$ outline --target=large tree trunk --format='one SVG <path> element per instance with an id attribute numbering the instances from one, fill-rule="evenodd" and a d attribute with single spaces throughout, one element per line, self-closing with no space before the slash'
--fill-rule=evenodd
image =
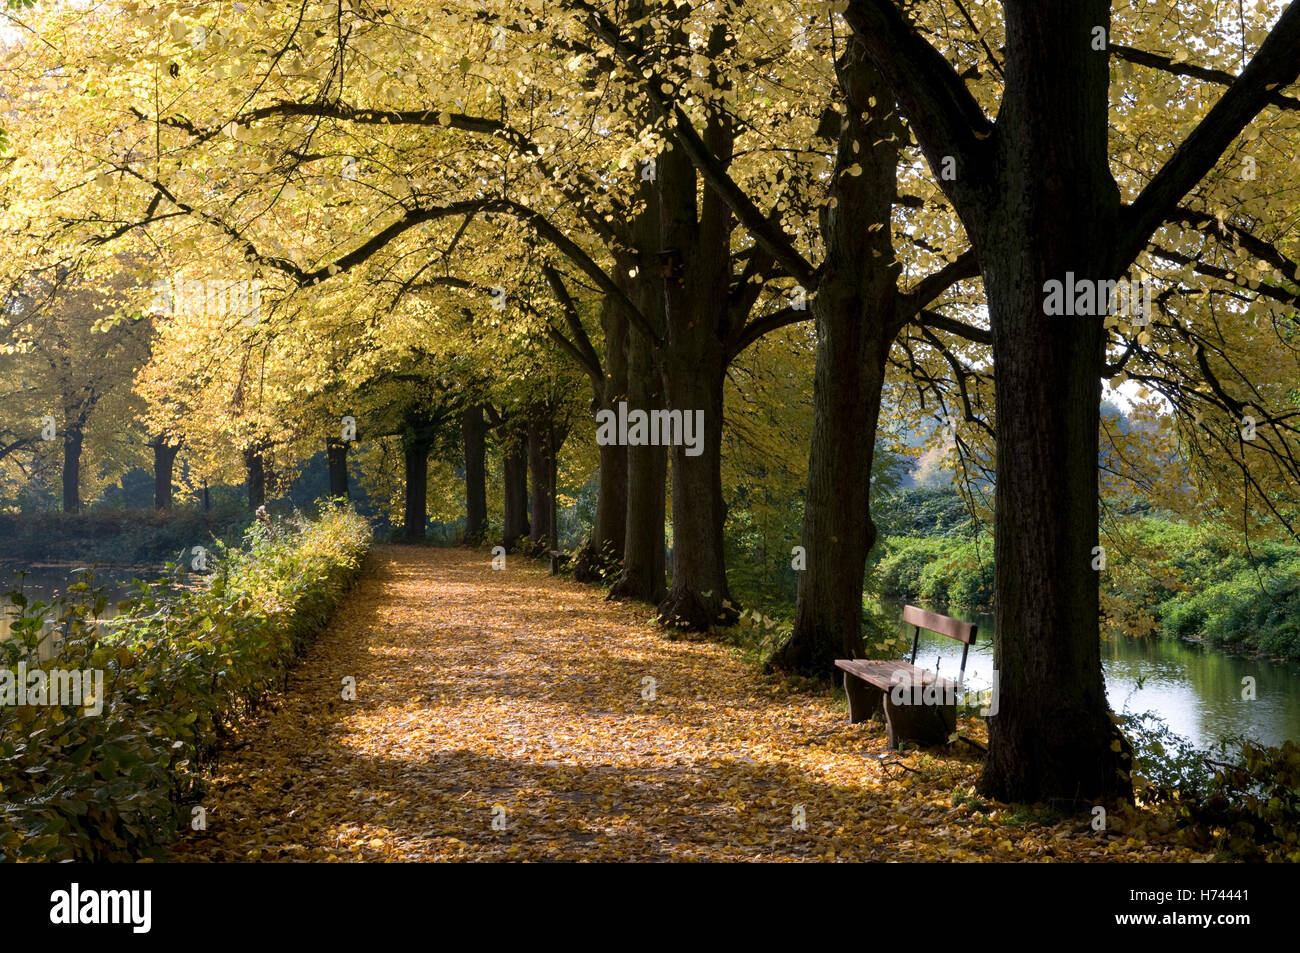
<path id="1" fill-rule="evenodd" d="M 673 512 L 673 585 L 658 614 L 665 625 L 701 629 L 733 621 L 737 614 L 731 602 L 726 576 L 723 532 L 725 509 L 721 487 L 721 439 L 723 419 L 723 383 L 727 359 L 719 329 L 720 316 L 728 315 L 731 276 L 730 253 L 731 215 L 725 204 L 707 186 L 697 211 L 696 171 L 682 149 L 675 149 L 659 156 L 658 170 L 662 241 L 659 270 L 663 281 L 667 337 L 661 364 L 668 407 L 685 415 L 703 411 L 703 436 L 698 455 L 687 455 L 685 445 L 672 448 Z M 729 163 L 729 138 L 712 119 L 705 136 L 724 167 Z"/>
<path id="2" fill-rule="evenodd" d="M 79 488 L 80 480 L 80 467 L 83 442 L 83 434 L 80 426 L 70 424 L 65 428 L 63 444 L 62 491 L 62 507 L 64 513 L 75 513 L 80 511 L 81 505 Z"/>
<path id="3" fill-rule="evenodd" d="M 837 297 L 824 283 L 814 307 L 819 333 L 814 395 L 814 421 L 803 526 L 806 568 L 800 573 L 793 634 L 770 659 L 771 669 L 828 680 L 835 674 L 834 659 L 863 657 L 861 633 L 866 562 L 877 535 L 870 514 L 870 478 L 889 340 L 881 340 L 880 328 L 860 312 L 864 301 L 844 300 L 839 315 L 829 316 Z"/>
<path id="4" fill-rule="evenodd" d="M 154 475 L 155 479 L 154 508 L 161 510 L 170 509 L 173 504 L 173 479 L 174 463 L 180 447 L 169 443 L 160 437 L 152 443 L 154 455 Z"/>
<path id="5" fill-rule="evenodd" d="M 513 552 L 521 539 L 530 535 L 530 524 L 527 511 L 528 493 L 526 437 L 516 429 L 510 428 L 503 433 L 502 443 L 504 504 L 503 525 L 503 545 L 507 552 Z"/>
<path id="6" fill-rule="evenodd" d="M 803 527 L 806 567 L 801 573 L 792 635 L 771 659 L 770 668 L 827 680 L 835 675 L 834 659 L 863 657 L 861 629 L 866 561 L 877 534 L 870 513 L 870 480 L 886 364 L 891 343 L 898 330 L 898 273 L 889 225 L 895 189 L 900 124 L 871 107 L 871 101 L 887 102 L 889 94 L 857 42 L 852 42 L 838 70 L 850 108 L 840 130 L 837 163 L 841 169 L 858 162 L 863 172 L 858 176 L 836 175 L 831 191 L 837 206 L 821 210 L 821 231 L 827 252 L 821 279 L 811 305 L 817 333 L 813 427 Z"/>
<path id="7" fill-rule="evenodd" d="M 264 461 L 262 453 L 259 449 L 249 449 L 244 452 L 244 462 L 246 474 L 246 485 L 250 509 L 255 510 L 265 504 L 266 498 L 266 478 Z"/>
<path id="8" fill-rule="evenodd" d="M 405 482 L 404 521 L 404 541 L 408 543 L 424 542 L 427 513 L 427 495 L 428 461 L 432 446 L 431 440 L 421 437 L 403 436 Z"/>
<path id="9" fill-rule="evenodd" d="M 329 478 L 329 492 L 331 497 L 345 499 L 349 498 L 349 479 L 347 462 L 349 443 L 341 440 L 329 439 L 327 443 L 327 455 Z"/>
<path id="10" fill-rule="evenodd" d="M 600 462 L 597 505 L 591 538 L 574 560 L 574 579 L 590 582 L 605 578 L 623 559 L 626 537 L 628 468 L 626 447 L 619 444 L 599 445 Z M 593 411 L 616 410 L 618 402 L 627 400 L 628 365 L 627 360 L 627 319 L 614 299 L 607 297 L 602 308 L 601 321 L 605 346 L 603 386 L 593 402 Z"/>
<path id="11" fill-rule="evenodd" d="M 466 497 L 466 525 L 464 541 L 467 545 L 477 545 L 483 541 L 487 524 L 486 465 L 486 437 L 487 429 L 482 406 L 476 404 L 466 408 L 462 415 L 462 433 L 464 446 Z"/>
<path id="12" fill-rule="evenodd" d="M 667 457 L 664 447 L 639 445 L 626 447 L 627 481 L 626 524 L 623 568 L 610 593 L 609 598 L 659 603 L 665 593 L 665 528 Z M 633 326 L 629 331 L 629 409 L 641 408 L 648 410 L 662 407 L 662 393 L 659 369 L 656 364 L 653 345 L 646 335 Z"/>
<path id="13" fill-rule="evenodd" d="M 1101 316 L 1046 316 L 1043 285 L 1072 273 L 1083 279 L 1110 279 L 1120 199 L 1108 172 L 1108 60 L 1085 42 L 1094 26 L 1110 26 L 1106 0 L 1077 0 L 1073 4 L 1007 7 L 1007 78 L 998 145 L 1003 201 L 993 204 L 987 224 L 975 232 L 989 303 L 996 369 L 995 662 L 1000 691 L 998 712 L 989 720 L 989 753 L 980 783 L 984 794 L 1004 800 L 1093 799 L 1127 791 L 1105 694 L 1099 651 L 1099 586 L 1093 551 L 1098 544 L 1098 429 L 1104 334 Z"/>

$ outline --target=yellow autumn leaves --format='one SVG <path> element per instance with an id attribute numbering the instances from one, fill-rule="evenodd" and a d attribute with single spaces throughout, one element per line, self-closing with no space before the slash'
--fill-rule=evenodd
<path id="1" fill-rule="evenodd" d="M 708 642 L 669 641 L 644 623 L 644 610 L 604 602 L 599 591 L 554 577 L 522 558 L 495 572 L 485 552 L 386 547 L 375 551 L 372 570 L 299 669 L 272 714 L 224 753 L 205 798 L 209 829 L 185 832 L 174 860 L 394 861 L 439 860 L 695 861 L 902 860 L 1189 860 L 1197 857 L 1160 833 L 1160 818 L 1146 813 L 1111 814 L 1108 832 L 1092 831 L 1087 814 L 1051 816 L 983 801 L 972 794 L 979 764 L 966 744 L 924 752 L 889 752 L 880 725 L 850 725 L 831 693 L 796 691 L 754 673 L 728 648 Z M 337 687 L 343 673 L 357 677 L 357 701 L 342 702 Z M 642 678 L 656 681 L 655 699 L 644 698 Z"/>

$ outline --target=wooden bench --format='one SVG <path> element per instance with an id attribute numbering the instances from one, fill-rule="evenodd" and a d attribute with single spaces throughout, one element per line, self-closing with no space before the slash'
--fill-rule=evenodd
<path id="1" fill-rule="evenodd" d="M 879 661 L 855 659 L 836 660 L 835 665 L 844 672 L 844 688 L 848 697 L 850 723 L 865 721 L 883 712 L 887 727 L 889 748 L 897 748 L 899 740 L 907 739 L 925 745 L 946 743 L 955 729 L 957 688 L 961 685 L 970 645 L 976 641 L 977 625 L 907 605 L 903 609 L 902 622 L 916 626 L 910 662 L 898 660 Z M 915 665 L 922 628 L 964 643 L 958 680 L 955 684 Z"/>
<path id="2" fill-rule="evenodd" d="M 567 563 L 572 559 L 571 554 L 556 550 L 549 550 L 550 575 L 558 575 L 560 567 Z"/>

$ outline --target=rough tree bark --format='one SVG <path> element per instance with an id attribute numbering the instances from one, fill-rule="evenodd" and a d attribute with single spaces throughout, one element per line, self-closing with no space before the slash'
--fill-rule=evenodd
<path id="1" fill-rule="evenodd" d="M 154 503 L 155 508 L 161 510 L 171 509 L 173 502 L 173 483 L 174 463 L 180 447 L 160 437 L 151 442 L 154 456 L 154 476 L 155 480 Z"/>
<path id="2" fill-rule="evenodd" d="M 424 541 L 427 515 L 427 494 L 428 460 L 432 447 L 432 438 L 417 434 L 407 434 L 402 437 L 405 483 L 403 540 L 408 543 L 419 543 Z"/>
<path id="3" fill-rule="evenodd" d="M 343 440 L 329 439 L 327 443 L 327 457 L 329 477 L 329 493 L 331 497 L 346 499 L 350 497 L 348 467 L 347 463 L 349 443 Z"/>
<path id="4" fill-rule="evenodd" d="M 464 448 L 466 495 L 466 523 L 464 543 L 468 545 L 479 545 L 483 540 L 487 526 L 486 470 L 485 464 L 487 427 L 482 405 L 474 404 L 464 409 L 462 416 L 462 432 Z"/>
<path id="5" fill-rule="evenodd" d="M 728 357 L 719 328 L 720 316 L 728 315 L 731 278 L 730 239 L 734 224 L 729 207 L 708 185 L 697 203 L 697 169 L 680 148 L 659 155 L 656 191 L 660 202 L 660 235 L 659 273 L 663 283 L 667 336 L 660 363 L 667 406 L 685 416 L 703 410 L 703 436 L 698 455 L 687 455 L 684 444 L 672 447 L 673 565 L 672 588 L 658 610 L 662 624 L 699 630 L 734 621 L 737 613 L 730 597 L 726 576 L 723 529 L 726 513 L 721 484 L 721 440 L 723 420 L 723 384 Z M 705 143 L 724 169 L 730 162 L 732 134 L 725 118 L 714 116 L 705 128 Z"/>
<path id="6" fill-rule="evenodd" d="M 995 505 L 995 663 L 999 673 L 1000 710 L 989 722 L 990 750 L 980 787 L 996 798 L 1095 797 L 1118 793 L 1128 785 L 1121 780 L 1100 661 L 1098 576 L 1091 566 L 1098 541 L 1098 434 L 1105 333 L 1102 316 L 1046 317 L 1043 306 L 1044 283 L 1070 272 L 1096 280 L 1111 278 L 1121 198 L 1108 170 L 1108 58 L 1088 48 L 1093 26 L 1109 27 L 1109 0 L 1083 0 L 1067 6 L 1008 11 L 1007 88 L 1001 112 L 1008 122 L 997 146 L 1001 201 L 993 204 L 974 236 L 984 268 L 996 362 L 997 486 Z M 1058 122 L 1033 121 L 1055 114 Z"/>
<path id="7" fill-rule="evenodd" d="M 863 171 L 858 176 L 836 175 L 830 192 L 837 200 L 835 208 L 822 208 L 820 226 L 827 254 L 812 306 L 817 335 L 813 428 L 801 545 L 805 547 L 806 567 L 800 575 L 794 625 L 791 636 L 771 658 L 770 668 L 824 679 L 834 676 L 834 659 L 863 657 L 861 629 L 866 561 L 877 534 L 870 513 L 870 480 L 886 364 L 892 341 L 901 328 L 897 265 L 889 225 L 895 197 L 900 124 L 870 103 L 888 101 L 888 91 L 858 43 L 851 43 L 837 70 L 849 109 L 838 135 L 837 170 L 857 163 Z"/>

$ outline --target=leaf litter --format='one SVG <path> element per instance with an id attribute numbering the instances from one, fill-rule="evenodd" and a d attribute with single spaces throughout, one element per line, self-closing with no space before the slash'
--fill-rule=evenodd
<path id="1" fill-rule="evenodd" d="M 206 831 L 185 830 L 170 859 L 178 861 L 1013 861 L 1184 861 L 1208 859 L 1182 845 L 1161 816 L 1134 808 L 1110 812 L 1104 832 L 1091 829 L 1091 805 L 1065 813 L 985 801 L 973 794 L 980 767 L 978 752 L 962 742 L 926 751 L 889 752 L 881 724 L 848 724 L 842 701 L 831 691 L 794 686 L 759 674 L 733 648 L 715 642 L 671 640 L 649 623 L 647 606 L 606 602 L 601 590 L 553 576 L 527 558 L 512 556 L 505 570 L 494 570 L 485 554 L 471 550 L 384 546 L 374 549 L 367 572 L 264 715 L 241 732 L 207 776 Z M 983 724 L 973 718 L 960 726 L 967 737 L 984 741 Z M 356 678 L 356 700 L 342 699 L 344 677 Z"/>

